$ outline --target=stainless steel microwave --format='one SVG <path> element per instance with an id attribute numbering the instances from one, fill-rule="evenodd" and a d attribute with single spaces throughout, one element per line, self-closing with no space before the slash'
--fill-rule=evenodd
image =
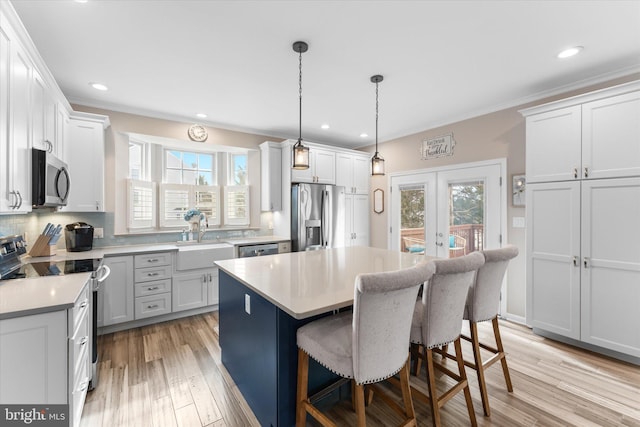
<path id="1" fill-rule="evenodd" d="M 32 149 L 32 202 L 34 208 L 66 206 L 70 188 L 70 178 L 67 164 L 45 150 Z"/>

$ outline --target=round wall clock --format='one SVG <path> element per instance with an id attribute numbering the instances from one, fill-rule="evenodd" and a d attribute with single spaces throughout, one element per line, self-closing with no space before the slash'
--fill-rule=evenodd
<path id="1" fill-rule="evenodd" d="M 204 142 L 208 138 L 208 134 L 205 128 L 202 125 L 196 124 L 191 125 L 188 130 L 188 135 L 191 140 L 198 142 Z"/>

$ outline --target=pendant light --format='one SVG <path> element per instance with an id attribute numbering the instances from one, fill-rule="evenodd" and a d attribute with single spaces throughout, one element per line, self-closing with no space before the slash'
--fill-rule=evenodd
<path id="1" fill-rule="evenodd" d="M 309 148 L 304 146 L 302 143 L 302 135 L 301 131 L 302 121 L 302 53 L 308 51 L 308 45 L 306 42 L 298 41 L 293 44 L 293 50 L 299 54 L 299 137 L 296 143 L 293 147 L 293 169 L 303 170 L 309 168 Z"/>
<path id="2" fill-rule="evenodd" d="M 384 163 L 384 159 L 379 155 L 378 148 L 378 85 L 383 79 L 383 75 L 373 75 L 370 80 L 376 84 L 376 126 L 375 133 L 376 131 L 375 140 L 376 146 L 374 155 L 371 160 L 371 172 L 372 176 L 381 176 L 385 175 Z"/>

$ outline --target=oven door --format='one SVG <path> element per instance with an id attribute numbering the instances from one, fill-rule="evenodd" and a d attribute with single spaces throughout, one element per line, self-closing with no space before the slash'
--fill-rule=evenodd
<path id="1" fill-rule="evenodd" d="M 97 335 L 98 321 L 98 311 L 99 307 L 98 302 L 98 290 L 110 274 L 110 269 L 108 266 L 101 264 L 99 268 L 96 270 L 92 285 L 92 334 L 92 373 L 88 390 L 92 390 L 96 388 L 98 384 L 98 371 L 97 367 L 98 363 L 98 339 Z"/>

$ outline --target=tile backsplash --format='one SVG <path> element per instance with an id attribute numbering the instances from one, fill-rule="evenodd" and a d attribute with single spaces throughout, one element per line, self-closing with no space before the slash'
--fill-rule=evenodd
<path id="1" fill-rule="evenodd" d="M 161 243 L 172 243 L 181 239 L 181 231 L 128 235 L 122 235 L 114 236 L 114 216 L 113 212 L 97 213 L 70 213 L 43 211 L 37 211 L 29 214 L 17 215 L 0 215 L 0 236 L 19 234 L 24 235 L 28 245 L 33 243 L 37 237 L 42 231 L 47 223 L 60 224 L 64 226 L 78 221 L 87 223 L 96 228 L 104 228 L 104 239 L 94 239 L 93 246 L 100 247 Z M 220 239 L 251 237 L 271 234 L 269 230 L 249 229 L 247 230 L 210 230 L 204 235 L 204 240 L 216 241 Z M 60 249 L 65 249 L 65 240 L 63 235 L 55 246 Z"/>

